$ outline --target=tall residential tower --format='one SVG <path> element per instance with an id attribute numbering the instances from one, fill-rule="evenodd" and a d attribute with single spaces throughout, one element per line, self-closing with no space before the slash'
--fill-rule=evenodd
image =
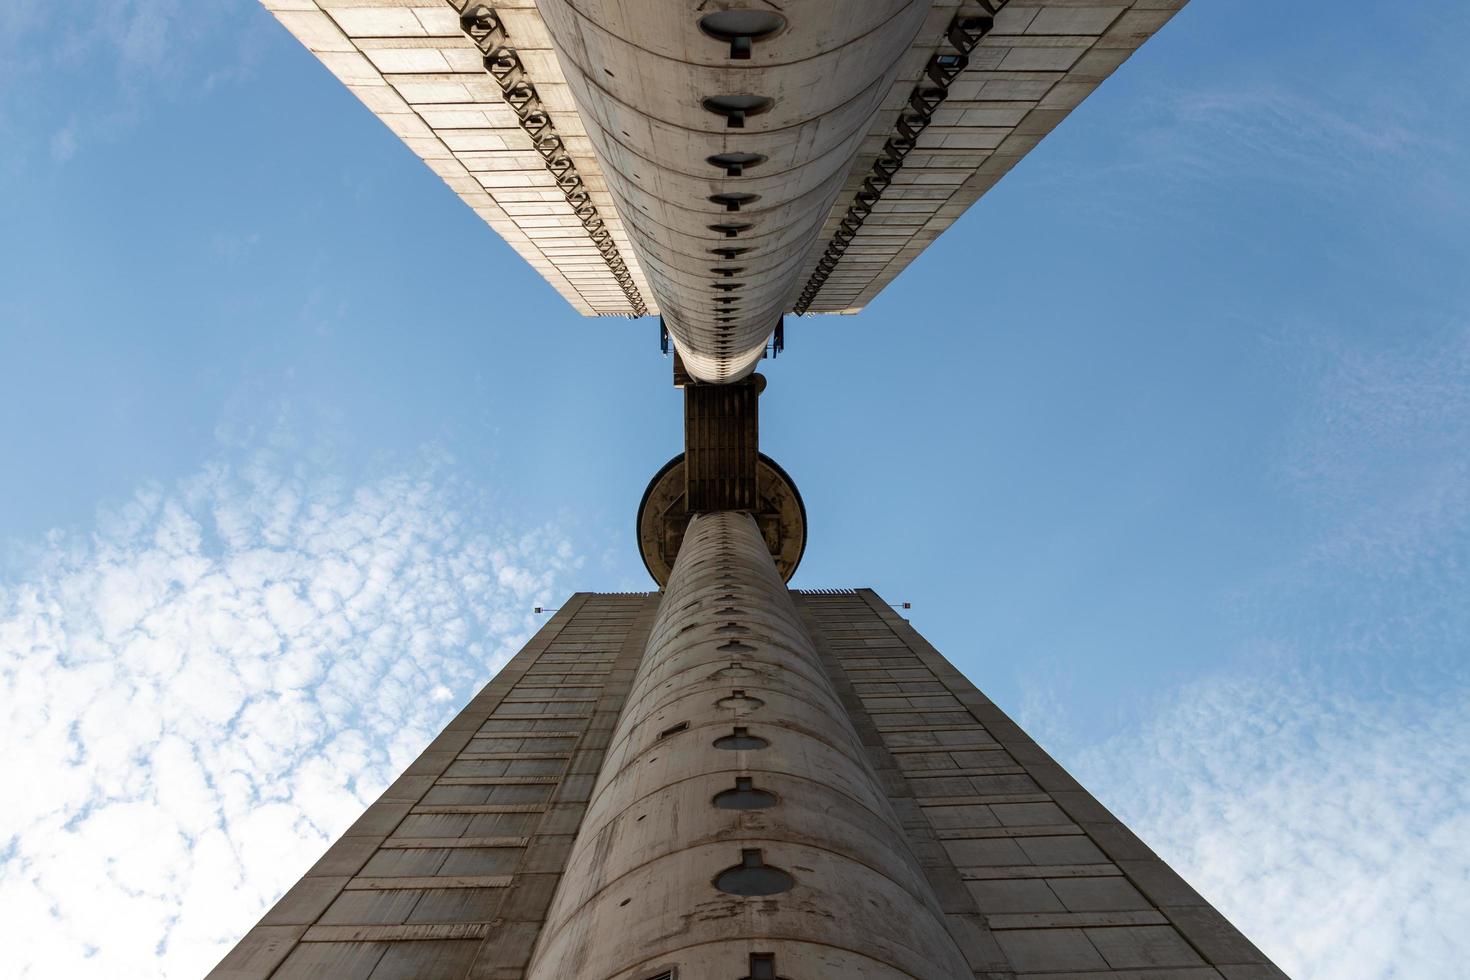
<path id="1" fill-rule="evenodd" d="M 657 592 L 575 595 L 210 974 L 219 980 L 326 978 L 497 980 L 1102 980 L 1263 980 L 1284 975 L 870 590 L 789 590 L 805 547 L 807 514 L 792 479 L 759 449 L 760 360 L 783 347 L 787 314 L 856 313 L 1181 7 L 1184 0 L 465 0 L 262 0 L 281 22 L 583 314 L 659 318 L 685 404 L 684 451 L 654 476 L 637 511 L 637 542 Z M 971 257 L 977 283 L 1004 269 L 1004 241 Z M 465 256 L 456 280 L 485 278 Z"/>
<path id="2" fill-rule="evenodd" d="M 752 515 L 725 511 L 695 517 L 665 589 L 650 594 L 576 594 L 210 975 L 218 980 L 333 978 L 476 978 L 480 980 L 961 980 L 1020 977 L 1078 980 L 1264 980 L 1285 975 L 943 658 L 871 590 L 787 591 Z"/>

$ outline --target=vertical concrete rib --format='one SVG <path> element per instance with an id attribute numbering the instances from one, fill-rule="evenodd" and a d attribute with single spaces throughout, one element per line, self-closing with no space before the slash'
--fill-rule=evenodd
<path id="1" fill-rule="evenodd" d="M 637 674 L 526 976 L 532 980 L 644 980 L 676 968 L 679 976 L 713 980 L 771 977 L 915 978 L 941 980 L 974 976 L 948 930 L 933 890 L 905 843 L 905 834 L 816 653 L 753 520 L 742 513 L 697 516 L 688 529 Z"/>
<path id="2" fill-rule="evenodd" d="M 860 148 L 933 4 L 926 0 L 812 0 L 807 3 L 729 8 L 654 0 L 540 0 L 537 5 L 634 251 L 689 373 L 702 382 L 736 381 L 752 371 L 781 315 L 791 309 L 810 271 L 811 252 Z"/>

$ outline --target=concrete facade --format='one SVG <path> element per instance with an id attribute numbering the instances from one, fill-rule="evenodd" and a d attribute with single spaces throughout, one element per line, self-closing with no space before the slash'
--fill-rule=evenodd
<path id="1" fill-rule="evenodd" d="M 211 973 L 222 980 L 306 977 L 657 980 L 884 977 L 1061 980 L 1278 980 L 1285 975 L 870 590 L 787 593 L 742 516 L 697 519 L 666 593 L 575 596 Z"/>
<path id="2" fill-rule="evenodd" d="M 1176 13 L 1187 0 L 886 0 L 856 4 L 822 0 L 783 6 L 784 28 L 752 43 L 749 58 L 731 57 L 730 43 L 701 30 L 701 18 L 720 11 L 774 9 L 737 0 L 693 6 L 658 0 L 502 0 L 262 0 L 282 24 L 573 305 L 585 315 L 664 314 L 692 374 L 704 381 L 732 380 L 749 371 L 783 312 L 854 313 L 859 311 Z M 484 9 L 504 28 L 494 42 L 512 49 L 558 140 L 551 152 L 527 128 L 523 107 L 496 83 L 461 14 Z M 921 94 L 938 86 L 928 72 L 936 58 L 956 55 L 950 35 L 957 18 L 988 22 L 936 103 Z M 704 107 L 705 98 L 746 94 L 773 99 L 768 111 L 750 113 L 738 129 Z M 916 95 L 925 106 L 924 124 L 877 195 L 865 204 L 858 197 L 891 163 L 890 142 L 914 124 Z M 723 152 L 764 156 L 733 174 L 708 161 Z M 1003 240 L 976 257 L 977 274 L 1004 266 Z M 456 256 L 458 281 L 475 282 L 475 257 Z M 712 195 L 759 194 L 732 213 Z M 710 224 L 751 224 L 732 238 L 709 231 Z M 864 213 L 850 237 L 842 232 L 858 203 Z"/>
<path id="3" fill-rule="evenodd" d="M 793 307 L 811 253 L 853 158 L 930 8 L 930 0 L 815 0 L 782 8 L 679 5 L 662 0 L 544 0 L 538 5 L 614 197 L 628 221 L 637 254 L 689 373 L 710 383 L 740 379 L 754 369 L 780 316 Z M 738 250 L 726 259 L 716 249 Z"/>

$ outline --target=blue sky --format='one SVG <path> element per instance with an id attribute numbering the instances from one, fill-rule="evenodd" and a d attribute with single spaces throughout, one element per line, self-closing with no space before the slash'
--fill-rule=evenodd
<path id="1" fill-rule="evenodd" d="M 1448 977 L 1470 951 L 1470 755 L 1470 185 L 1470 9 L 1448 0 L 1383 11 L 1380 4 L 1307 2 L 1260 13 L 1214 0 L 1196 0 L 860 316 L 790 322 L 787 355 L 766 366 L 763 445 L 799 482 L 813 522 L 799 586 L 876 586 L 983 689 L 1012 712 L 1297 978 Z M 531 606 L 579 589 L 645 589 L 630 526 L 645 481 L 680 445 L 680 405 L 652 323 L 579 318 L 255 3 L 219 0 L 205 18 L 178 0 L 129 0 L 103 18 L 59 18 L 38 0 L 18 0 L 0 14 L 0 766 L 39 789 L 0 820 L 0 909 L 24 916 L 21 975 L 192 976 L 211 963 L 532 629 Z"/>

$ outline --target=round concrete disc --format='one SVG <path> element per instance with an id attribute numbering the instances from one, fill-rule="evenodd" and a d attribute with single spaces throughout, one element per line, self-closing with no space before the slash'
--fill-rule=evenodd
<path id="1" fill-rule="evenodd" d="M 646 568 L 661 588 L 667 583 L 690 516 L 685 505 L 685 457 L 681 452 L 659 470 L 646 489 L 638 509 L 637 532 L 640 551 Z M 804 503 L 790 476 L 770 458 L 761 453 L 757 470 L 758 509 L 753 513 L 784 581 L 789 581 L 798 566 L 805 548 L 807 532 Z"/>

